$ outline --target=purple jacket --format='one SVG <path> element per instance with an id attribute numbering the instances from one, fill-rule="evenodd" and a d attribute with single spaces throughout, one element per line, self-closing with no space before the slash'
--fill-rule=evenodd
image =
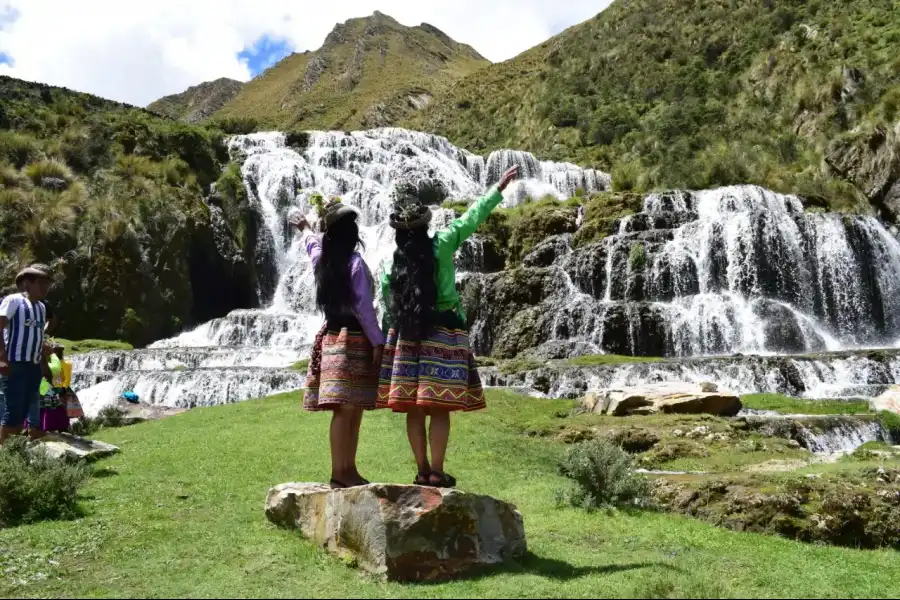
<path id="1" fill-rule="evenodd" d="M 374 280 L 364 260 L 358 253 L 354 252 L 351 258 L 351 285 L 355 296 L 354 313 L 359 321 L 366 336 L 373 346 L 384 345 L 385 337 L 377 321 L 377 317 L 374 307 Z M 302 241 L 314 267 L 318 263 L 322 250 L 318 236 L 308 231 L 304 235 Z"/>

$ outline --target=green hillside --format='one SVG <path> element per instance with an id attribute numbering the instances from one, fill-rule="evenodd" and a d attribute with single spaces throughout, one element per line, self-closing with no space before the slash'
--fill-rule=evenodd
<path id="1" fill-rule="evenodd" d="M 319 50 L 290 55 L 247 84 L 238 96 L 215 114 L 215 118 L 251 118 L 263 128 L 335 129 L 367 128 L 391 125 L 422 107 L 454 81 L 490 63 L 469 46 L 455 42 L 437 28 L 427 24 L 409 28 L 378 11 L 368 17 L 349 20 L 336 26 Z"/>
<path id="2" fill-rule="evenodd" d="M 840 209 L 867 209 L 870 202 L 893 218 L 900 207 L 900 158 L 897 125 L 900 114 L 900 24 L 898 3 L 891 0 L 858 0 L 853 2 L 746 0 L 618 0 L 602 13 L 511 60 L 461 80 L 423 112 L 411 116 L 404 125 L 438 133 L 471 150 L 482 152 L 502 147 L 525 148 L 551 158 L 573 160 L 611 170 L 618 189 L 709 186 L 752 182 L 804 195 Z"/>
<path id="3" fill-rule="evenodd" d="M 248 220 L 243 185 L 228 185 L 235 175 L 232 169 L 222 174 L 228 159 L 222 131 L 179 123 L 152 115 L 146 111 L 65 89 L 0 77 L 0 283 L 8 286 L 21 266 L 37 260 L 51 265 L 58 282 L 48 298 L 60 317 L 59 335 L 73 339 L 122 339 L 139 345 L 175 333 L 186 325 L 221 315 L 234 307 L 252 305 L 255 298 L 255 275 L 252 265 L 252 222 Z M 222 205 L 230 229 L 214 236 L 209 205 L 203 200 L 213 183 L 221 178 L 220 193 L 209 200 Z"/>
<path id="4" fill-rule="evenodd" d="M 196 86 L 192 86 L 183 93 L 166 96 L 148 105 L 147 110 L 160 115 L 190 123 L 195 123 L 205 120 L 238 94 L 244 86 L 242 82 L 226 78 L 221 78 L 216 80 L 202 83 Z"/>

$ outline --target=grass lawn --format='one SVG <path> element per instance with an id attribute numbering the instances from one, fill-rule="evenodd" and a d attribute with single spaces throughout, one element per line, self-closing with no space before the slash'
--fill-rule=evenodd
<path id="1" fill-rule="evenodd" d="M 68 354 L 73 354 L 84 353 L 99 350 L 132 350 L 133 346 L 125 342 L 105 340 L 90 339 L 74 341 L 56 337 L 52 337 L 52 339 L 62 345 Z"/>
<path id="2" fill-rule="evenodd" d="M 762 393 L 764 394 L 750 394 L 741 396 L 741 402 L 745 408 L 761 410 L 769 410 L 787 414 L 821 415 L 844 414 L 864 414 L 869 413 L 869 402 L 862 400 L 842 400 L 820 399 L 810 400 L 778 394 Z"/>
<path id="3" fill-rule="evenodd" d="M 586 355 L 569 358 L 565 362 L 574 366 L 595 366 L 659 362 L 663 362 L 664 358 L 652 357 L 630 356 L 611 354 L 598 354 L 594 355 Z"/>
<path id="4" fill-rule="evenodd" d="M 522 563 L 440 585 L 401 585 L 376 581 L 347 567 L 292 532 L 279 531 L 267 522 L 262 509 L 267 488 L 286 481 L 322 481 L 328 479 L 327 415 L 301 413 L 298 394 L 194 411 L 161 421 L 99 432 L 98 438 L 120 446 L 123 454 L 101 462 L 83 494 L 84 517 L 76 521 L 47 523 L 0 531 L 0 591 L 4 596 L 299 597 L 441 597 L 464 598 L 513 597 L 890 597 L 900 588 L 899 554 L 892 551 L 861 551 L 801 544 L 775 537 L 730 532 L 687 518 L 647 512 L 607 514 L 556 508 L 553 491 L 563 482 L 555 473 L 556 461 L 566 446 L 547 437 L 523 435 L 520 422 L 552 416 L 572 403 L 526 399 L 492 390 L 487 412 L 455 417 L 449 467 L 465 490 L 492 495 L 516 503 L 524 515 L 530 554 Z M 360 470 L 373 481 L 411 481 L 414 474 L 401 418 L 382 411 L 366 415 L 360 451 Z"/>

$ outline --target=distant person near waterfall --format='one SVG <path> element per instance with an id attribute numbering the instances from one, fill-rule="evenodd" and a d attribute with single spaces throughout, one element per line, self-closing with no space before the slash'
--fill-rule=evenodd
<path id="1" fill-rule="evenodd" d="M 395 229 L 396 245 L 392 264 L 386 271 L 380 284 L 388 333 L 382 361 L 378 392 L 378 406 L 407 414 L 407 432 L 418 470 L 414 484 L 453 488 L 457 481 L 443 469 L 450 431 L 450 412 L 479 410 L 486 407 L 483 389 L 470 347 L 465 315 L 456 289 L 454 255 L 463 243 L 502 201 L 501 193 L 518 174 L 516 166 L 505 172 L 494 189 L 472 204 L 464 214 L 432 238 L 427 234 L 432 212 L 419 198 L 417 186 L 410 182 L 395 184 L 390 225 Z M 426 438 L 426 419 L 429 415 L 431 419 Z M 431 451 L 430 461 L 428 455 L 429 442 Z"/>
<path id="2" fill-rule="evenodd" d="M 325 322 L 315 339 L 309 364 L 304 409 L 312 411 L 333 410 L 330 432 L 332 465 L 331 488 L 343 488 L 369 484 L 357 470 L 356 459 L 363 410 L 376 408 L 378 372 L 385 340 L 374 307 L 375 281 L 357 248 L 362 246 L 356 210 L 334 198 L 318 206 L 322 233 L 321 238 L 313 233 L 306 219 L 298 214 L 290 218 L 291 224 L 303 233 L 302 242 L 312 262 L 315 274 L 317 307 L 324 313 Z"/>
<path id="3" fill-rule="evenodd" d="M 71 389 L 72 365 L 64 359 L 64 348 L 58 343 L 44 342 L 44 355 L 46 359 L 46 368 L 40 389 L 40 428 L 46 432 L 68 432 L 70 428 L 70 419 L 84 417 L 82 408 L 75 392 Z"/>

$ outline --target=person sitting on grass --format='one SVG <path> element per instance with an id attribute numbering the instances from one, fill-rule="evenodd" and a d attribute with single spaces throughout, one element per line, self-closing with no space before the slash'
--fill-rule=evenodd
<path id="1" fill-rule="evenodd" d="M 33 416 L 35 421 L 29 431 L 31 437 L 38 440 L 44 433 L 37 427 L 39 420 L 39 390 L 42 377 L 42 356 L 46 310 L 42 301 L 47 295 L 51 286 L 50 270 L 46 265 L 36 264 L 22 270 L 16 277 L 16 285 L 22 291 L 5 297 L 0 304 L 0 327 L 4 331 L 0 343 L 0 390 L 5 400 L 0 428 L 0 445 L 11 436 L 22 432 L 26 417 Z"/>

